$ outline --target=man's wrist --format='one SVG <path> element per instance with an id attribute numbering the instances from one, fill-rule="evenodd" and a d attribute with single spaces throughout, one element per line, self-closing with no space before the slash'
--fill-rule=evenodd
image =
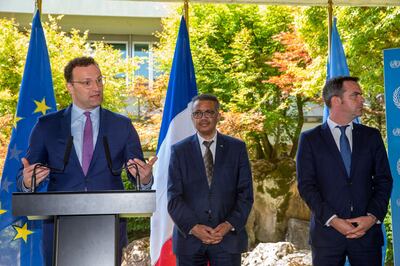
<path id="1" fill-rule="evenodd" d="M 333 215 L 329 218 L 325 224 L 325 226 L 329 227 L 329 225 L 330 227 L 332 222 L 336 217 L 337 219 L 337 215 L 335 215 L 337 214 Z"/>
<path id="2" fill-rule="evenodd" d="M 232 224 L 227 221 L 223 222 L 229 226 L 229 231 L 235 231 L 235 229 L 232 225 Z"/>
<path id="3" fill-rule="evenodd" d="M 28 192 L 32 189 L 30 188 L 25 185 L 24 179 L 23 177 L 21 184 L 22 182 L 21 186 L 22 192 Z"/>
<path id="4" fill-rule="evenodd" d="M 370 213 L 367 213 L 367 216 L 371 218 L 373 222 L 373 224 L 377 224 L 375 223 L 379 222 L 377 218 L 375 218 L 377 217 Z"/>

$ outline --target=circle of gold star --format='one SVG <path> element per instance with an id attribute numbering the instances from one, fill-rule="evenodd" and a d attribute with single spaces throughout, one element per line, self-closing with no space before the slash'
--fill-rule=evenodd
<path id="1" fill-rule="evenodd" d="M 27 223 L 26 223 L 22 226 L 24 227 L 18 227 L 20 226 L 13 225 L 14 229 L 18 232 L 17 233 L 13 240 L 18 240 L 16 239 L 22 238 L 26 244 L 28 235 L 33 234 L 34 232 L 27 229 Z"/>

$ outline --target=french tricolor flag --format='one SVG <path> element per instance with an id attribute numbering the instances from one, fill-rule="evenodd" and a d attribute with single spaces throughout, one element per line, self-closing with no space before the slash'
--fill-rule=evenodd
<path id="1" fill-rule="evenodd" d="M 156 210 L 151 218 L 151 227 L 150 246 L 151 264 L 159 266 L 174 266 L 176 261 L 172 249 L 172 238 L 173 223 L 167 211 L 167 193 L 168 171 L 170 156 L 171 146 L 196 132 L 191 120 L 191 99 L 197 95 L 197 89 L 193 64 L 190 48 L 188 32 L 184 18 L 182 16 L 181 20 L 168 87 L 164 108 L 162 122 L 158 140 L 157 155 L 158 159 L 155 166 L 154 175 L 154 183 L 153 187 L 156 191 Z"/>

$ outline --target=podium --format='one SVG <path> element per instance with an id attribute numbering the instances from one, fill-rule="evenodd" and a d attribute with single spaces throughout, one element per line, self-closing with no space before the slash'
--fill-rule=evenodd
<path id="1" fill-rule="evenodd" d="M 12 198 L 13 216 L 26 216 L 31 220 L 54 219 L 55 223 L 54 234 L 53 259 L 55 266 L 106 265 L 116 265 L 118 250 L 119 226 L 119 218 L 134 217 L 143 217 L 150 216 L 155 210 L 156 204 L 155 191 L 108 191 L 74 192 L 61 192 L 13 193 Z"/>

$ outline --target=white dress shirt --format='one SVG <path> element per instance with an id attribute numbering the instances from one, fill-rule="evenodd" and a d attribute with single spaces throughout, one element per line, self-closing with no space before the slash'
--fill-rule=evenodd
<path id="1" fill-rule="evenodd" d="M 345 125 L 340 125 L 331 120 L 328 116 L 327 123 L 330 129 L 338 149 L 340 152 L 340 140 L 341 132 L 339 128 L 336 126 L 343 126 Z M 353 123 L 352 121 L 346 125 L 349 125 L 346 129 L 345 133 L 349 141 L 351 152 L 352 150 L 353 139 L 352 137 Z M 329 218 L 327 222 L 325 224 L 326 226 L 330 226 L 330 222 L 335 218 L 337 217 L 337 215 L 333 215 L 333 216 Z M 366 215 L 370 215 L 374 217 L 376 217 L 369 213 Z M 377 221 L 378 225 L 381 221 Z"/>
<path id="2" fill-rule="evenodd" d="M 213 158 L 213 162 L 215 163 L 216 144 L 217 141 L 217 132 L 216 132 L 212 139 L 207 140 L 201 137 L 199 133 L 197 133 L 197 135 L 199 142 L 200 147 L 203 159 L 206 151 L 206 146 L 202 143 L 205 141 L 213 141 L 211 145 L 210 144 L 210 148 Z"/>

